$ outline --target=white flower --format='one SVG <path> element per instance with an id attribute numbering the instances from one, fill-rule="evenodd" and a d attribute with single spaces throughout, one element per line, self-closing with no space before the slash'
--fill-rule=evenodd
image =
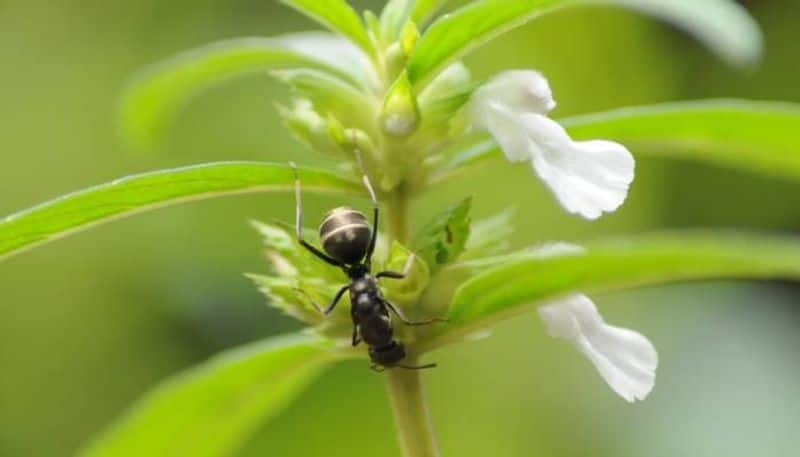
<path id="1" fill-rule="evenodd" d="M 644 399 L 653 389 L 658 358 L 656 351 L 648 339 L 642 335 L 634 331 L 609 325 L 604 322 L 595 305 L 588 297 L 582 294 L 574 294 L 556 303 L 545 305 L 539 308 L 539 313 L 548 331 L 551 336 L 570 340 L 592 363 L 609 386 L 618 394 L 629 402 Z"/>
<path id="2" fill-rule="evenodd" d="M 510 162 L 530 161 L 535 171 L 547 185 L 561 204 L 568 212 L 578 214 L 588 219 L 596 219 L 604 212 L 615 211 L 624 201 L 634 176 L 634 159 L 625 147 L 617 143 L 603 140 L 573 141 L 563 127 L 545 115 L 556 106 L 547 81 L 539 72 L 525 70 L 514 70 L 501 73 L 488 81 L 474 93 L 469 106 L 469 113 L 474 126 L 489 132 L 500 146 Z"/>
<path id="3" fill-rule="evenodd" d="M 538 310 L 548 332 L 551 336 L 570 340 L 592 363 L 609 386 L 618 394 L 629 402 L 644 399 L 653 389 L 658 358 L 656 350 L 647 338 L 636 332 L 606 324 L 592 301 L 584 294 L 573 294 L 559 301 L 541 306 Z M 573 244 L 561 242 L 546 244 L 535 249 L 532 254 L 538 257 L 545 258 L 554 256 L 579 255 L 584 252 L 583 248 Z"/>

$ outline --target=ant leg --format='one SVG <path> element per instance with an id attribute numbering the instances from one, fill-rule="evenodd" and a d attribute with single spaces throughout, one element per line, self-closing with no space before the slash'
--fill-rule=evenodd
<path id="1" fill-rule="evenodd" d="M 352 346 L 354 347 L 358 345 L 361 341 L 358 334 L 358 329 L 357 325 L 353 325 L 352 340 Z"/>
<path id="2" fill-rule="evenodd" d="M 305 290 L 299 288 L 295 288 L 296 291 L 303 293 L 306 297 L 318 311 L 326 315 L 330 314 L 338 303 L 342 297 L 345 291 L 349 290 L 350 285 L 345 285 L 338 291 L 330 302 L 325 309 L 321 308 L 314 300 Z"/>
<path id="3" fill-rule="evenodd" d="M 296 237 L 299 244 L 301 245 L 314 255 L 324 261 L 334 266 L 343 267 L 344 265 L 338 261 L 327 255 L 303 239 L 302 232 L 302 220 L 303 216 L 301 194 L 301 185 L 295 162 L 289 162 L 295 177 L 296 216 Z"/>
<path id="4" fill-rule="evenodd" d="M 365 263 L 369 266 L 375 249 L 379 227 L 379 203 L 370 181 L 366 173 L 359 149 L 355 148 L 354 153 L 355 155 L 363 174 L 362 179 L 363 183 L 369 194 L 373 207 L 373 224 L 371 238 L 365 256 Z"/>
<path id="5" fill-rule="evenodd" d="M 344 293 L 349 290 L 350 287 L 349 284 L 344 286 L 338 291 L 324 311 L 325 316 L 331 313 L 341 299 Z"/>
<path id="6" fill-rule="evenodd" d="M 411 321 L 393 304 L 387 300 L 383 300 L 384 305 L 397 315 L 398 318 L 405 324 L 411 326 L 417 326 L 430 324 L 436 322 L 447 322 L 447 319 L 443 318 L 435 317 L 427 319 L 420 321 Z"/>
<path id="7" fill-rule="evenodd" d="M 414 262 L 415 258 L 415 254 L 412 253 L 407 259 L 402 272 L 386 271 L 382 271 L 376 274 L 375 277 L 378 278 L 403 279 L 408 276 L 410 272 Z"/>
<path id="8" fill-rule="evenodd" d="M 394 365 L 397 367 L 406 369 L 411 370 L 418 370 L 429 369 L 437 367 L 437 363 L 432 363 L 428 364 L 415 366 L 402 365 L 400 364 Z"/>
<path id="9" fill-rule="evenodd" d="M 380 373 L 386 370 L 386 367 L 376 364 L 373 363 L 370 367 L 371 370 L 377 373 Z"/>

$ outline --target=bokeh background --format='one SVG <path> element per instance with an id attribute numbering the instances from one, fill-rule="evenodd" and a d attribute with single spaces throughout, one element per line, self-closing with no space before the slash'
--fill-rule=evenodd
<path id="1" fill-rule="evenodd" d="M 796 434 L 800 425 L 800 287 L 784 283 L 717 282 L 680 285 L 595 297 L 608 321 L 640 330 L 657 345 L 661 360 L 655 392 L 644 402 L 630 406 L 614 395 L 573 347 L 546 336 L 535 314 L 497 326 L 492 338 L 440 351 L 432 356 L 441 367 L 424 375 L 443 452 L 446 456 L 796 456 Z M 264 271 L 259 238 L 246 222 L 251 218 L 291 220 L 293 201 L 289 195 L 250 195 L 190 204 L 119 221 L 46 246 L 0 264 L 0 457 L 68 456 L 155 383 L 226 348 L 297 328 L 297 324 L 270 309 L 242 273 Z M 114 114 L 122 87 L 134 70 L 181 50 L 221 38 L 273 34 L 315 28 L 309 21 L 269 0 L 79 1 L 0 0 L 0 214 L 6 214 L 57 195 L 134 172 L 223 159 L 320 161 L 281 130 L 272 102 L 287 99 L 287 91 L 259 75 L 220 87 L 192 103 L 157 155 L 128 151 L 118 139 Z M 472 55 L 467 61 L 479 78 L 510 66 L 539 68 L 549 76 L 559 104 L 558 116 L 653 102 L 712 97 L 738 97 L 799 101 L 800 7 L 796 0 L 754 0 L 744 3 L 766 31 L 766 53 L 758 68 L 740 73 L 729 69 L 690 39 L 662 24 L 612 8 L 581 8 L 550 15 L 497 40 Z M 475 193 L 476 217 L 516 206 L 514 246 L 555 239 L 573 240 L 666 228 L 729 227 L 792 231 L 800 229 L 800 184 L 692 163 L 641 158 L 627 205 L 594 224 L 564 214 L 525 166 L 512 167 L 500 161 L 449 185 L 415 206 L 413 213 L 419 221 L 477 189 L 492 187 L 493 193 Z M 312 456 L 399 455 L 382 378 L 359 361 L 332 368 L 280 417 L 269 422 L 241 451 L 242 456 Z M 308 197 L 309 222 L 337 201 Z M 377 2 L 354 2 L 377 10 Z"/>

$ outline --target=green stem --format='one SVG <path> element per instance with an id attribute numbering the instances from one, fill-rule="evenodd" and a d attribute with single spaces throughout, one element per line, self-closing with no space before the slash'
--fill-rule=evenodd
<path id="1" fill-rule="evenodd" d="M 405 189 L 405 185 L 401 184 L 391 195 L 388 204 L 388 217 L 389 233 L 393 239 L 405 244 L 408 242 L 410 231 L 408 223 L 408 197 Z"/>
<path id="2" fill-rule="evenodd" d="M 438 448 L 428 408 L 422 390 L 419 370 L 411 370 L 395 368 L 387 371 L 387 385 L 401 449 L 405 457 L 435 457 L 439 456 Z M 409 356 L 403 362 L 410 365 L 417 365 L 417 357 Z"/>
<path id="3" fill-rule="evenodd" d="M 420 376 L 420 371 L 400 368 L 395 368 L 387 371 L 387 386 L 396 426 L 400 446 L 405 457 L 437 457 L 439 453 L 432 423 L 424 396 Z M 409 238 L 408 208 L 408 196 L 404 185 L 400 185 L 392 194 L 388 201 L 387 214 L 389 231 L 391 236 L 402 243 L 407 243 Z M 418 365 L 416 354 L 408 354 L 403 363 L 410 366 Z"/>

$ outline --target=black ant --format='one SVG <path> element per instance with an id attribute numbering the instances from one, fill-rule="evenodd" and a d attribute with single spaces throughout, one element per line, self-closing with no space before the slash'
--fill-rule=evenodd
<path id="1" fill-rule="evenodd" d="M 373 204 L 373 223 L 371 228 L 364 213 L 348 207 L 339 207 L 327 212 L 320 225 L 319 231 L 323 252 L 303 239 L 302 230 L 302 206 L 300 181 L 295 164 L 290 162 L 295 176 L 296 212 L 296 236 L 298 242 L 315 256 L 331 265 L 341 268 L 349 279 L 349 283 L 343 286 L 335 295 L 326 308 L 322 309 L 312 300 L 312 304 L 326 315 L 332 312 L 346 291 L 350 291 L 351 313 L 353 322 L 352 345 L 356 346 L 363 340 L 368 346 L 373 370 L 382 371 L 387 368 L 399 367 L 409 369 L 435 368 L 435 364 L 409 366 L 398 363 L 407 355 L 403 343 L 393 338 L 393 329 L 389 311 L 393 312 L 406 325 L 418 326 L 446 320 L 437 318 L 420 321 L 411 321 L 393 304 L 383 296 L 377 282 L 379 278 L 402 279 L 406 277 L 413 263 L 413 253 L 405 266 L 403 272 L 382 271 L 372 276 L 371 263 L 377 239 L 379 216 L 379 204 L 368 177 L 364 173 L 363 181 Z"/>

